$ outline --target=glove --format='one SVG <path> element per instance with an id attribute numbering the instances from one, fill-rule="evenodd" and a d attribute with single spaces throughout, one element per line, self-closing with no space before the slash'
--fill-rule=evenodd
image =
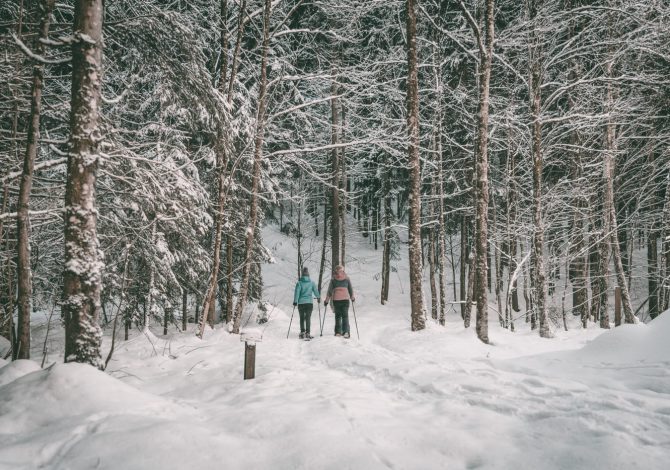
<path id="1" fill-rule="evenodd" d="M 324 306 L 326 306 L 327 308 L 328 304 L 328 301 L 326 301 L 328 300 L 324 301 Z"/>
<path id="2" fill-rule="evenodd" d="M 351 300 L 352 304 L 353 303 L 355 302 L 355 298 L 352 297 Z"/>
<path id="3" fill-rule="evenodd" d="M 293 305 L 294 307 L 298 305 L 297 304 L 296 302 L 293 302 Z"/>

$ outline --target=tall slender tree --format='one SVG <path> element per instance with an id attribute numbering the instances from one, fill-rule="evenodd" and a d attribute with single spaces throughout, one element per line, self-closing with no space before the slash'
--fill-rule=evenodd
<path id="1" fill-rule="evenodd" d="M 416 0 L 407 0 L 407 21 L 406 25 L 408 66 L 407 77 L 407 116 L 409 167 L 410 171 L 409 186 L 409 259 L 410 281 L 411 323 L 412 331 L 425 329 L 425 315 L 423 301 L 422 277 L 421 222 L 421 172 L 419 150 L 419 109 L 417 55 L 417 36 Z"/>
<path id="2" fill-rule="evenodd" d="M 42 94 L 44 77 L 44 66 L 38 59 L 33 66 L 31 110 L 27 136 L 27 145 L 24 157 L 17 209 L 17 269 L 18 273 L 17 294 L 18 313 L 17 336 L 17 345 L 14 357 L 20 359 L 30 359 L 30 326 L 32 291 L 33 291 L 30 252 L 30 222 L 29 218 L 30 196 L 33 180 L 33 172 L 39 144 Z M 39 17 L 39 33 L 36 38 L 34 48 L 35 53 L 40 57 L 43 53 L 45 47 L 43 42 L 48 38 L 50 23 L 50 16 L 54 6 L 55 0 L 42 0 L 38 5 Z"/>
<path id="3" fill-rule="evenodd" d="M 251 197 L 249 216 L 249 221 L 246 231 L 244 264 L 238 299 L 235 309 L 233 320 L 233 333 L 239 333 L 241 320 L 247 298 L 253 261 L 253 252 L 255 245 L 255 238 L 258 215 L 258 199 L 261 165 L 263 154 L 264 137 L 267 101 L 267 66 L 270 36 L 270 18 L 272 11 L 272 0 L 265 0 L 263 23 L 263 39 L 261 49 L 261 64 L 259 86 L 259 95 L 254 144 L 254 152 L 252 176 Z"/>

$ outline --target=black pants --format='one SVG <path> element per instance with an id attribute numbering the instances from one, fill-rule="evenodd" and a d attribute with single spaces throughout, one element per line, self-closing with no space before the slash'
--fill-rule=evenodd
<path id="1" fill-rule="evenodd" d="M 335 315 L 335 334 L 347 334 L 350 332 L 349 327 L 348 311 L 349 305 L 349 300 L 333 300 L 333 307 Z"/>
<path id="2" fill-rule="evenodd" d="M 298 308 L 300 319 L 300 325 L 301 333 L 310 333 L 310 326 L 311 316 L 313 309 L 313 303 L 307 304 L 299 304 Z"/>

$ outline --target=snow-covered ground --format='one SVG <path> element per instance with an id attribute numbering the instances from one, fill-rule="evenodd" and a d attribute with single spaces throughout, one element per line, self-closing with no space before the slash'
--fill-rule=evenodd
<path id="1" fill-rule="evenodd" d="M 121 342 L 106 373 L 79 364 L 56 364 L 44 370 L 30 360 L 7 363 L 0 370 L 0 469 L 13 469 L 309 469 L 666 469 L 670 458 L 670 312 L 647 325 L 624 326 L 604 333 L 599 328 L 557 330 L 555 339 L 543 340 L 520 320 L 516 334 L 500 328 L 492 317 L 489 346 L 477 341 L 473 327 L 465 331 L 457 314 L 450 312 L 446 328 L 429 321 L 425 331 L 410 332 L 407 273 L 401 262 L 391 282 L 391 299 L 385 307 L 379 304 L 380 253 L 371 250 L 363 238 L 349 240 L 347 269 L 355 289 L 359 340 L 351 309 L 352 340 L 333 336 L 333 314 L 327 315 L 323 334 L 308 342 L 298 340 L 297 313 L 287 340 L 296 267 L 294 242 L 268 228 L 263 235 L 277 262 L 264 268 L 267 301 L 272 303 L 269 322 L 258 327 L 264 338 L 257 346 L 256 379 L 242 381 L 244 344 L 221 328 L 207 331 L 204 340 L 197 340 L 192 331 L 156 338 L 136 333 L 129 342 Z M 316 279 L 318 251 L 313 251 L 306 262 Z M 313 325 L 320 316 L 315 307 Z"/>

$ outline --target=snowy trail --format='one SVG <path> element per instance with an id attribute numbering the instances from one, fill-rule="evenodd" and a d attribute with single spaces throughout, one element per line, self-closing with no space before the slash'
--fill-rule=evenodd
<path id="1" fill-rule="evenodd" d="M 263 326 L 263 340 L 257 346 L 256 379 L 242 381 L 243 343 L 220 327 L 207 331 L 204 340 L 196 339 L 192 332 L 170 334 L 167 338 L 146 337 L 138 333 L 129 342 L 121 342 L 107 374 L 79 365 L 57 365 L 43 372 L 32 362 L 18 361 L 0 370 L 0 469 L 181 469 L 185 468 L 304 469 L 630 469 L 665 469 L 670 458 L 670 367 L 667 338 L 670 333 L 670 315 L 659 317 L 653 329 L 644 325 L 624 327 L 602 334 L 600 329 L 557 331 L 557 338 L 544 341 L 521 325 L 515 334 L 491 324 L 492 345 L 484 345 L 451 313 L 444 328 L 429 320 L 425 331 L 409 332 L 408 299 L 397 288 L 387 306 L 379 306 L 376 255 L 363 245 L 350 244 L 359 256 L 348 265 L 356 291 L 356 307 L 361 339 L 357 340 L 351 312 L 353 339 L 334 338 L 332 311 L 326 321 L 323 336 L 308 342 L 298 340 L 297 312 L 289 339 L 285 339 L 291 312 L 292 248 L 285 238 L 270 232 L 263 235 L 273 243 L 279 263 L 265 267 L 266 298 L 275 304 L 270 322 Z"/>
<path id="2" fill-rule="evenodd" d="M 502 468 L 625 468 L 643 463 L 639 468 L 663 468 L 670 446 L 669 389 L 661 389 L 657 395 L 627 388 L 609 389 L 608 383 L 592 384 L 585 375 L 556 367 L 544 372 L 529 360 L 445 357 L 440 361 L 424 348 L 410 353 L 415 334 L 408 333 L 393 347 L 378 333 L 360 341 L 323 336 L 307 342 L 284 338 L 289 316 L 281 312 L 266 331 L 264 341 L 258 345 L 258 375 L 254 381 L 242 382 L 231 376 L 233 349 L 241 350 L 241 344 L 228 342 L 224 332 L 211 333 L 216 355 L 229 356 L 227 361 L 202 363 L 187 379 L 183 378 L 161 394 L 197 408 L 206 426 L 236 435 L 246 442 L 250 468 L 262 468 L 271 454 L 278 468 L 338 468 L 343 458 L 357 462 L 349 468 Z M 668 386 L 668 377 L 664 363 L 634 369 L 638 375 L 655 377 Z M 157 390 L 167 385 L 164 375 L 156 377 L 154 384 L 143 384 Z M 197 354 L 210 355 L 204 347 L 194 352 L 190 362 L 197 363 Z M 382 315 L 384 311 L 370 311 L 363 323 Z M 436 326 L 424 335 L 440 334 Z M 190 382 L 200 374 L 208 379 Z"/>

